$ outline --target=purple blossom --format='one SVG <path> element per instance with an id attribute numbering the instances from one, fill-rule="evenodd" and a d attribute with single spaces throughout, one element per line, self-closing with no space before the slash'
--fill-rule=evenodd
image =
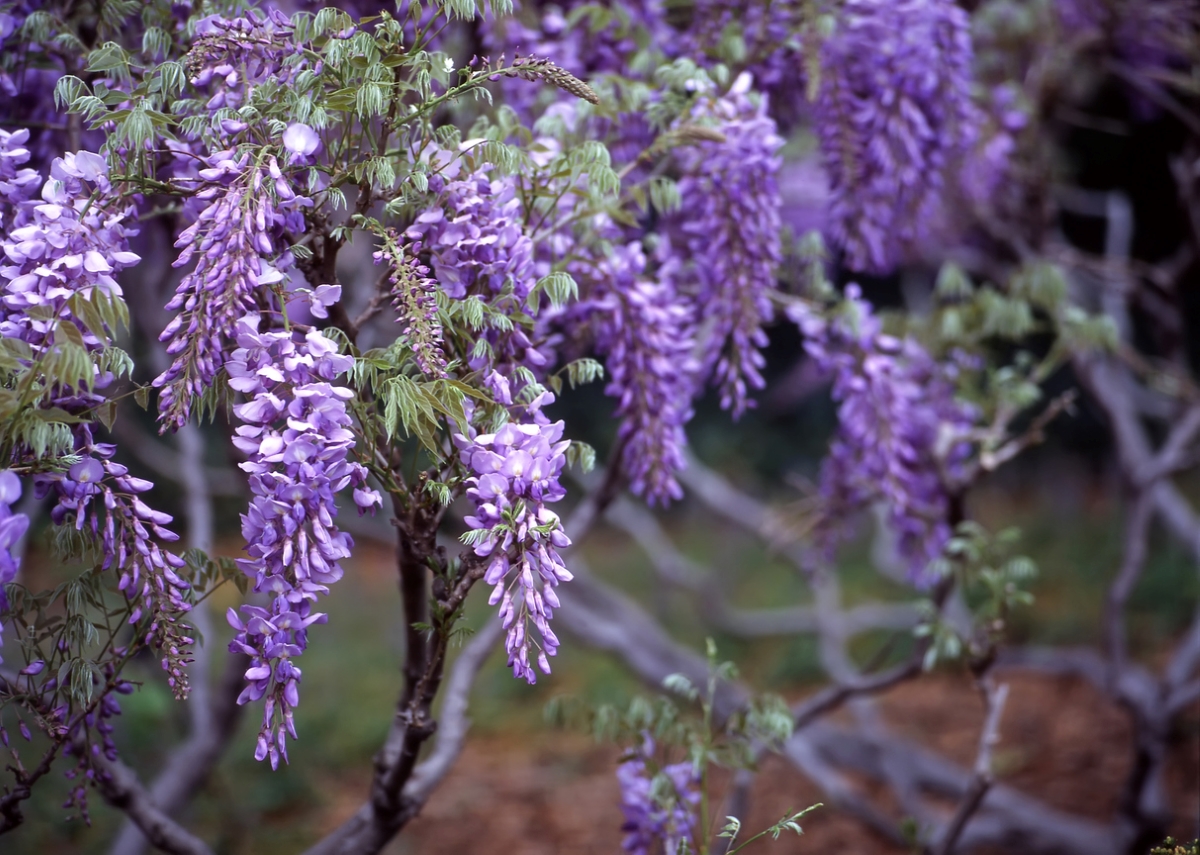
<path id="1" fill-rule="evenodd" d="M 490 177 L 491 168 L 486 165 L 468 173 L 460 155 L 439 150 L 430 159 L 436 170 L 429 178 L 429 191 L 437 195 L 438 203 L 419 214 L 404 236 L 421 244 L 431 257 L 434 275 L 447 295 L 458 300 L 474 293 L 489 298 L 509 289 L 516 306 L 523 304 L 536 282 L 533 261 L 533 243 L 524 227 L 524 212 L 512 177 Z"/>
<path id="2" fill-rule="evenodd" d="M 617 776 L 621 792 L 621 808 L 624 816 L 622 849 L 632 855 L 648 855 L 659 852 L 674 855 L 685 841 L 694 848 L 698 823 L 695 815 L 701 799 L 700 778 L 691 761 L 662 766 L 660 786 L 655 786 L 655 777 L 648 769 L 647 761 L 654 753 L 654 741 L 647 735 L 638 749 L 618 765 Z"/>
<path id="3" fill-rule="evenodd" d="M 50 178 L 41 185 L 40 199 L 29 197 L 33 182 L 26 170 L 7 168 L 14 176 L 5 182 L 0 171 L 0 188 L 11 205 L 5 232 L 0 238 L 0 285 L 4 289 L 0 307 L 0 335 L 25 341 L 36 354 L 52 344 L 58 323 L 75 323 L 87 347 L 94 351 L 106 345 L 65 307 L 68 299 L 78 293 L 91 300 L 96 291 L 114 298 L 123 294 L 114 274 L 138 262 L 140 257 L 128 250 L 128 238 L 137 232 L 124 224 L 131 211 L 112 197 L 104 158 L 90 152 L 78 152 L 53 161 Z M 20 133 L 7 137 L 9 159 L 0 155 L 0 163 L 20 164 L 26 155 L 11 145 L 22 137 Z M 73 390 L 61 390 L 69 397 Z M 100 198 L 91 199 L 94 190 Z M 51 319 L 41 317 L 48 311 Z"/>
<path id="4" fill-rule="evenodd" d="M 475 506 L 474 514 L 464 518 L 469 528 L 478 533 L 471 540 L 476 555 L 490 560 L 483 580 L 494 587 L 488 604 L 497 605 L 506 635 L 508 662 L 516 677 L 536 682 L 533 660 L 544 673 L 550 673 L 548 657 L 555 656 L 559 642 L 548 623 L 560 603 L 554 587 L 573 578 L 557 552 L 570 544 L 557 514 L 545 507 L 566 495 L 558 479 L 566 463 L 567 440 L 562 442 L 563 422 L 550 423 L 540 409 L 554 400 L 548 392 L 527 408 L 526 422 L 509 422 L 492 434 L 454 436 L 463 462 L 473 474 L 467 481 L 467 494 Z M 534 639 L 531 622 L 541 640 Z"/>
<path id="5" fill-rule="evenodd" d="M 26 532 L 30 521 L 25 514 L 12 512 L 12 506 L 19 500 L 21 493 L 21 484 L 15 473 L 5 470 L 0 472 L 0 614 L 9 609 L 5 586 L 14 581 L 20 564 L 19 559 L 12 554 L 13 549 Z M 3 623 L 0 623 L 0 644 L 2 644 Z M 4 661 L 0 656 L 0 665 Z"/>
<path id="6" fill-rule="evenodd" d="M 944 225 L 941 202 L 947 172 L 975 140 L 978 114 L 970 99 L 972 52 L 967 13 L 950 0 L 846 0 L 833 35 L 824 42 L 821 53 L 820 87 L 815 116 L 821 149 L 832 190 L 831 231 L 852 269 L 884 273 Z"/>
<path id="7" fill-rule="evenodd" d="M 303 208 L 311 206 L 311 200 L 296 194 L 273 156 L 254 161 L 248 152 L 237 158 L 233 152 L 218 152 L 205 159 L 206 167 L 198 172 L 200 187 L 194 196 L 207 204 L 194 223 L 182 232 L 174 245 L 181 250 L 173 266 L 182 267 L 195 259 L 194 269 L 183 278 L 166 309 L 180 312 L 160 335 L 174 361 L 153 383 L 159 390 L 159 413 L 164 429 L 186 423 L 193 401 L 207 392 L 226 357 L 234 327 L 270 286 L 283 282 L 284 272 L 294 263 L 283 243 L 284 235 L 304 229 Z"/>
<path id="8" fill-rule="evenodd" d="M 805 348 L 822 372 L 833 376 L 832 396 L 838 405 L 839 425 L 821 472 L 820 491 L 825 504 L 818 536 L 827 552 L 831 552 L 847 520 L 875 500 L 885 503 L 889 522 L 898 539 L 898 552 L 908 562 L 909 577 L 919 585 L 933 583 L 926 571 L 930 562 L 939 557 L 952 532 L 949 491 L 957 468 L 971 449 L 967 439 L 977 417 L 974 408 L 956 399 L 950 374 L 921 345 L 911 338 L 898 339 L 882 332 L 881 323 L 854 284 L 846 288 L 846 302 L 834 317 L 825 317 L 804 304 L 792 304 L 787 313 L 805 335 Z"/>
<path id="9" fill-rule="evenodd" d="M 291 123 L 283 133 L 283 145 L 291 154 L 290 163 L 301 165 L 310 163 L 313 159 L 312 155 L 317 152 L 321 144 L 320 138 L 310 126 L 302 123 Z"/>
<path id="10" fill-rule="evenodd" d="M 592 316 L 598 350 L 605 355 L 610 381 L 605 392 L 619 400 L 616 415 L 621 421 L 617 436 L 625 443 L 623 460 L 631 491 L 655 505 L 683 497 L 674 474 L 685 466 L 684 449 L 687 443 L 684 426 L 692 415 L 691 403 L 698 367 L 692 355 L 694 340 L 692 303 L 677 293 L 669 269 L 660 270 L 657 282 L 645 277 L 646 259 L 639 243 L 617 248 L 595 267 L 596 293 L 582 309 Z"/>
<path id="11" fill-rule="evenodd" d="M 190 629 L 178 620 L 192 608 L 185 597 L 189 584 L 177 573 L 187 566 L 183 559 L 159 545 L 158 541 L 174 542 L 180 538 L 169 527 L 174 518 L 149 506 L 139 497 L 154 487 L 151 482 L 130 475 L 127 467 L 112 460 L 116 446 L 93 442 L 90 425 L 77 426 L 75 454 L 82 458 L 63 472 L 34 475 L 35 494 L 42 498 L 53 491 L 57 500 L 50 517 L 55 526 L 72 523 L 77 530 L 88 531 L 99 540 L 103 556 L 101 570 L 116 569 L 121 572 L 118 587 L 135 605 L 127 622 L 137 625 L 145 616 L 150 618 L 144 640 L 157 646 L 163 654 L 162 666 L 168 673 L 168 682 L 177 696 L 185 697 L 189 689 L 186 668 L 191 661 L 189 649 L 194 640 L 185 634 Z"/>
<path id="12" fill-rule="evenodd" d="M 697 287 L 698 322 L 710 325 L 710 332 L 702 347 L 701 379 L 711 376 L 720 391 L 722 406 L 739 416 L 751 403 L 748 390 L 763 388 L 762 368 L 765 363 L 760 351 L 767 341 L 762 325 L 773 316 L 768 294 L 775 287 L 775 270 L 781 259 L 780 202 L 777 177 L 781 162 L 777 152 L 782 143 L 762 101 L 749 96 L 750 76 L 742 75 L 725 97 L 701 97 L 689 121 L 714 120 L 725 141 L 702 141 L 681 151 L 682 178 L 679 187 L 682 203 L 678 226 Z"/>
<path id="13" fill-rule="evenodd" d="M 289 57 L 303 54 L 292 42 L 293 32 L 289 18 L 277 8 L 271 8 L 264 12 L 256 9 L 248 11 L 246 15 L 234 18 L 211 15 L 199 21 L 195 28 L 196 38 L 185 60 L 192 83 L 198 87 L 211 89 L 212 94 L 205 106 L 211 113 L 223 108 L 239 108 L 244 102 L 248 89 L 270 80 L 286 86 L 302 65 L 299 61 L 288 62 Z"/>
<path id="14" fill-rule="evenodd" d="M 239 704 L 266 698 L 255 757 L 259 760 L 269 757 L 273 769 L 286 757 L 285 731 L 296 737 L 293 715 L 302 673 L 291 661 L 307 647 L 307 627 L 327 619 L 312 606 L 343 574 L 340 561 L 349 556 L 354 540 L 335 526 L 337 492 L 354 486 L 354 503 L 363 511 L 381 503 L 378 493 L 365 487 L 366 469 L 350 459 L 356 440 L 346 402 L 354 392 L 333 382 L 352 367 L 353 359 L 337 352 L 337 346 L 317 329 L 310 330 L 302 340 L 289 332 L 258 332 L 259 316 L 251 313 L 237 322 L 237 345 L 227 365 L 231 387 L 249 397 L 233 411 L 244 424 L 236 429 L 235 445 L 250 456 L 240 467 L 248 473 L 253 500 L 241 523 L 250 558 L 238 561 L 244 572 L 254 579 L 254 591 L 270 596 L 269 607 L 244 605 L 240 615 L 230 608 L 227 619 L 238 633 L 229 648 L 253 657 Z"/>

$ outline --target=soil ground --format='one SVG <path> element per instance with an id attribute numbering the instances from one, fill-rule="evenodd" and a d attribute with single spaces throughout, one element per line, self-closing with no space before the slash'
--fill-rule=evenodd
<path id="1" fill-rule="evenodd" d="M 620 851 L 618 792 L 613 771 L 619 751 L 578 734 L 550 730 L 534 738 L 516 740 L 492 736 L 470 740 L 458 763 L 422 813 L 389 849 L 389 855 L 456 855 L 484 853 L 611 855 Z M 1130 763 L 1128 722 L 1123 712 L 1111 705 L 1089 685 L 1074 679 L 1015 673 L 1006 678 L 1012 687 L 994 760 L 1000 780 L 1059 809 L 1099 821 L 1114 816 Z M 965 765 L 972 761 L 982 717 L 978 699 L 969 685 L 951 678 L 933 677 L 900 687 L 880 701 L 887 723 L 899 734 L 918 741 Z M 757 851 L 777 853 L 905 853 L 835 809 L 822 808 L 805 819 L 803 837 L 756 844 Z M 1179 839 L 1193 839 L 1200 823 L 1200 708 L 1189 710 L 1170 757 L 1167 784 L 1176 819 L 1171 832 Z M 768 826 L 785 813 L 822 799 L 815 786 L 778 757 L 763 762 L 742 828 L 755 830 Z M 359 806 L 366 782 L 346 780 L 328 806 L 325 821 L 333 827 Z"/>

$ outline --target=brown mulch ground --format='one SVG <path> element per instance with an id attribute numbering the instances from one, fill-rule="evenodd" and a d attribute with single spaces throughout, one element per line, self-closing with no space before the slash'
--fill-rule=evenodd
<path id="1" fill-rule="evenodd" d="M 620 851 L 618 793 L 613 771 L 617 750 L 576 734 L 548 731 L 535 739 L 507 740 L 493 736 L 471 740 L 458 764 L 421 814 L 388 850 L 389 855 L 455 855 L 485 853 L 611 855 Z M 995 762 L 1003 782 L 1065 811 L 1100 821 L 1112 816 L 1129 763 L 1129 725 L 1123 713 L 1085 683 L 1072 679 L 1012 674 L 1011 694 L 1004 716 Z M 964 765 L 972 761 L 982 717 L 979 701 L 970 686 L 950 678 L 934 677 L 900 687 L 882 701 L 886 719 L 895 732 L 937 749 Z M 901 853 L 845 815 L 826 807 L 807 817 L 804 836 L 760 845 L 750 851 L 783 853 Z M 1183 732 L 1173 749 L 1167 784 L 1176 814 L 1175 835 L 1191 840 L 1200 814 L 1200 708 L 1185 715 Z M 762 764 L 745 829 L 765 828 L 786 811 L 821 800 L 816 788 L 784 762 L 774 757 Z M 328 823 L 333 826 L 359 805 L 360 791 L 355 786 L 329 808 Z"/>

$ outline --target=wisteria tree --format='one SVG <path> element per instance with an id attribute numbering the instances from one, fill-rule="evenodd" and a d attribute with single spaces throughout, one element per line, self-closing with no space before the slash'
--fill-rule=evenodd
<path id="1" fill-rule="evenodd" d="M 987 845 L 1090 855 L 1144 851 L 1165 836 L 1172 817 L 1162 787 L 1172 724 L 1200 695 L 1200 618 L 1158 674 L 1131 658 L 1122 623 L 1157 520 L 1200 561 L 1200 518 L 1173 476 L 1197 464 L 1200 403 L 1180 284 L 1200 253 L 1200 115 L 1195 110 L 1199 12 L 1190 0 L 829 0 L 592 4 L 454 0 L 315 5 L 164 0 L 0 1 L 0 739 L 9 757 L 0 800 L 0 835 L 22 826 L 22 805 L 50 774 L 74 781 L 68 811 L 84 816 L 93 793 L 129 818 L 114 851 L 212 852 L 179 818 L 228 745 L 241 709 L 261 720 L 253 756 L 278 768 L 297 732 L 305 649 L 322 643 L 325 601 L 372 516 L 390 520 L 404 637 L 403 688 L 360 810 L 310 852 L 379 853 L 419 812 L 462 748 L 471 680 L 501 639 L 515 679 L 536 682 L 565 642 L 606 649 L 674 699 L 616 716 L 627 852 L 731 852 L 762 841 L 736 819 L 755 757 L 776 749 L 841 807 L 890 838 L 942 854 Z M 1084 397 L 1108 420 L 1126 501 L 1125 559 L 1112 575 L 1102 650 L 1007 647 L 1005 629 L 1035 570 L 1006 532 L 988 532 L 970 513 L 974 486 L 1035 444 Z M 1071 816 L 995 782 L 991 765 L 1012 666 L 1079 674 L 1101 686 L 1133 721 L 1133 773 L 1110 826 Z M 695 404 L 710 393 L 735 425 L 766 387 L 768 335 L 788 326 L 801 336 L 811 387 L 830 388 L 839 423 L 803 512 L 767 507 L 691 456 L 686 435 Z M 572 549 L 603 518 L 645 546 L 662 583 L 692 591 L 705 622 L 732 635 L 815 633 L 831 685 L 791 708 L 738 681 L 733 670 L 674 641 L 643 608 L 589 574 Z M 1061 119 L 1100 85 L 1120 86 L 1132 122 L 1162 114 L 1185 131 L 1174 157 L 1182 237 L 1152 264 L 1131 252 L 1134 214 L 1123 196 L 1068 188 L 1060 163 Z M 771 543 L 811 585 L 816 604 L 748 613 L 726 604 L 710 571 L 685 558 L 653 514 L 686 496 Z M 964 663 L 987 711 L 975 768 L 967 771 L 884 732 L 864 713 L 852 727 L 824 719 L 945 662 Z M 150 651 L 193 725 L 160 771 L 127 766 L 113 741 L 132 660 Z M 836 567 L 839 544 L 878 529 L 881 573 L 909 589 L 911 602 L 842 606 Z M 600 452 L 567 434 L 556 403 L 591 382 L 611 397 L 616 439 Z M 787 211 L 785 140 L 807 139 L 824 201 L 809 224 Z M 30 528 L 43 528 L 74 577 L 49 591 L 27 587 L 20 566 Z M 848 652 L 853 636 L 882 628 L 917 640 L 904 659 L 863 667 Z M 239 497 L 243 554 L 214 551 L 213 494 Z M 228 653 L 215 648 L 207 598 L 220 587 L 239 590 Z M 1061 216 L 1080 210 L 1107 223 L 1103 254 L 1070 244 Z M 856 280 L 908 270 L 903 307 L 873 306 Z M 743 769 L 726 813 L 708 803 L 709 765 Z M 908 823 L 852 786 L 851 771 L 893 787 Z M 468 597 L 487 599 L 495 616 L 455 653 Z M 185 496 L 182 520 L 155 508 L 156 485 L 136 472 L 169 482 Z M 211 447 L 238 466 L 214 475 Z M 797 830 L 798 812 L 767 832 Z"/>

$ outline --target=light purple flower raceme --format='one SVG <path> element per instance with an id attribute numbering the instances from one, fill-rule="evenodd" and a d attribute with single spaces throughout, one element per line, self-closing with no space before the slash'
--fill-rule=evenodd
<path id="1" fill-rule="evenodd" d="M 13 512 L 12 507 L 19 499 L 21 494 L 21 483 L 16 474 L 4 469 L 0 474 L 0 615 L 8 609 L 8 603 L 5 586 L 15 580 L 20 564 L 19 559 L 12 554 L 12 550 L 24 535 L 29 525 L 28 515 Z M 3 623 L 0 621 L 0 645 L 2 645 Z M 0 665 L 4 661 L 0 656 Z"/>
<path id="2" fill-rule="evenodd" d="M 948 172 L 975 140 L 979 115 L 970 98 L 972 51 L 967 13 L 951 0 L 847 0 L 840 11 L 836 31 L 822 44 L 820 84 L 815 116 L 822 154 L 831 185 L 831 229 L 835 242 L 845 250 L 847 264 L 855 270 L 886 272 L 945 225 L 941 202 Z"/>
<path id="3" fill-rule="evenodd" d="M 956 399 L 951 372 L 942 366 L 913 338 L 900 339 L 883 333 L 880 321 L 854 284 L 846 288 L 846 302 L 832 319 L 803 304 L 790 305 L 788 314 L 805 336 L 804 346 L 821 371 L 833 377 L 832 395 L 838 406 L 839 425 L 821 472 L 820 491 L 825 504 L 817 536 L 829 554 L 852 516 L 876 500 L 884 503 L 901 558 L 907 562 L 909 578 L 920 586 L 934 581 L 927 572 L 930 562 L 939 557 L 952 532 L 950 490 L 970 449 L 968 438 L 977 416 L 974 408 Z"/>
<path id="4" fill-rule="evenodd" d="M 768 293 L 775 287 L 775 271 L 781 259 L 780 214 L 781 203 L 777 179 L 781 161 L 777 153 L 782 144 L 764 104 L 750 95 L 750 76 L 742 75 L 724 97 L 701 97 L 689 121 L 715 120 L 713 128 L 725 136 L 724 141 L 701 141 L 679 151 L 683 176 L 678 185 L 682 203 L 677 226 L 690 265 L 686 268 L 697 284 L 698 323 L 710 329 L 702 348 L 701 380 L 711 377 L 720 392 L 722 406 L 738 416 L 752 404 L 748 393 L 765 385 L 760 371 L 766 362 L 759 350 L 767 343 L 763 326 L 773 315 Z"/>
<path id="5" fill-rule="evenodd" d="M 549 657 L 555 655 L 560 642 L 548 624 L 560 602 L 554 589 L 558 584 L 572 579 L 557 550 L 570 545 L 558 515 L 545 506 L 566 496 L 558 478 L 566 464 L 567 441 L 562 441 L 563 421 L 550 423 L 540 410 L 554 401 L 549 392 L 528 406 L 525 421 L 507 423 L 493 434 L 454 435 L 463 462 L 473 474 L 466 482 L 475 511 L 465 519 L 474 536 L 469 539 L 477 556 L 490 560 L 483 580 L 494 588 L 488 603 L 498 605 L 506 636 L 507 661 L 515 676 L 536 683 L 535 663 L 545 673 L 550 673 Z M 541 640 L 533 638 L 534 628 Z"/>
<path id="6" fill-rule="evenodd" d="M 303 338 L 285 331 L 259 332 L 260 316 L 251 313 L 237 322 L 237 345 L 227 365 L 231 387 L 249 398 L 233 410 L 243 424 L 236 429 L 235 445 L 250 456 L 240 467 L 248 473 L 253 500 L 241 523 L 250 558 L 238 562 L 254 583 L 254 591 L 270 596 L 268 607 L 244 605 L 240 615 L 231 608 L 227 618 L 237 633 L 229 648 L 252 656 L 239 704 L 266 698 L 255 757 L 259 760 L 269 757 L 273 769 L 287 756 L 285 734 L 296 735 L 293 717 L 302 672 L 292 662 L 307 646 L 307 627 L 327 619 L 312 606 L 343 573 L 340 561 L 349 556 L 354 540 L 335 526 L 337 493 L 352 486 L 355 504 L 364 511 L 382 503 L 379 493 L 365 487 L 366 469 L 350 458 L 356 441 L 346 403 L 354 392 L 334 382 L 354 364 L 351 357 L 338 353 L 336 345 L 315 328 Z"/>
<path id="7" fill-rule="evenodd" d="M 538 279 L 534 255 L 534 245 L 526 227 L 524 212 L 513 177 L 492 177 L 489 164 L 468 173 L 461 158 L 452 152 L 436 151 L 429 158 L 436 171 L 429 179 L 429 190 L 438 196 L 438 203 L 419 214 L 404 236 L 430 255 L 433 274 L 446 295 L 455 300 L 477 295 L 499 312 L 526 311 L 526 302 Z M 484 385 L 501 404 L 512 404 L 524 384 L 514 373 L 520 366 L 536 373 L 551 362 L 524 328 L 514 324 L 511 329 L 488 328 L 481 334 L 475 350 L 467 357 L 470 369 L 482 372 Z"/>
<path id="8" fill-rule="evenodd" d="M 618 765 L 616 772 L 621 793 L 621 807 L 624 819 L 621 829 L 625 834 L 622 843 L 623 850 L 631 855 L 653 855 L 660 852 L 669 855 L 679 852 L 685 840 L 694 852 L 698 822 L 696 814 L 701 798 L 700 779 L 692 762 L 669 764 L 660 769 L 668 785 L 656 793 L 653 778 L 648 769 L 647 760 L 654 752 L 654 741 L 647 735 L 639 749 Z"/>
<path id="9" fill-rule="evenodd" d="M 166 309 L 180 312 L 160 335 L 174 361 L 153 383 L 159 390 L 160 420 L 164 429 L 179 427 L 187 421 L 193 401 L 207 391 L 226 358 L 238 320 L 256 306 L 256 299 L 267 297 L 267 288 L 282 282 L 293 260 L 283 241 L 285 233 L 300 233 L 304 226 L 303 211 L 312 201 L 295 193 L 274 156 L 256 159 L 248 151 L 239 156 L 230 151 L 212 154 L 198 174 L 201 186 L 194 196 L 207 204 L 194 223 L 182 232 L 174 245 L 181 250 L 173 265 L 179 268 L 195 260 L 194 269 L 183 278 Z"/>
<path id="10" fill-rule="evenodd" d="M 683 495 L 674 474 L 685 467 L 684 449 L 687 443 L 684 427 L 691 417 L 698 365 L 692 354 L 694 343 L 694 309 L 690 299 L 676 292 L 670 267 L 658 270 L 657 282 L 646 276 L 646 258 L 639 243 L 615 247 L 610 256 L 594 266 L 595 292 L 581 310 L 591 316 L 598 349 L 603 355 L 610 380 L 605 392 L 618 399 L 619 439 L 624 442 L 623 462 L 632 492 L 645 497 L 650 504 L 664 504 Z"/>
<path id="11" fill-rule="evenodd" d="M 0 306 L 0 334 L 26 342 L 35 357 L 59 347 L 57 326 L 73 324 L 86 349 L 94 355 L 110 345 L 109 331 L 90 329 L 70 312 L 67 301 L 77 294 L 93 300 L 100 293 L 118 299 L 122 292 L 114 277 L 118 271 L 141 260 L 128 247 L 129 236 L 136 233 L 124 224 L 131 211 L 112 194 L 105 159 L 88 151 L 56 159 L 38 200 L 29 197 L 29 177 L 4 171 L 8 179 L 0 189 L 10 203 L 11 220 L 0 240 L 0 279 L 4 293 Z M 115 446 L 94 442 L 91 427 L 87 422 L 73 427 L 76 461 L 66 471 L 38 474 L 33 481 L 39 497 L 53 491 L 57 500 L 50 519 L 59 526 L 73 516 L 76 529 L 87 530 L 101 542 L 103 570 L 114 566 L 122 572 L 119 587 L 136 604 L 129 623 L 150 617 L 145 639 L 162 649 L 170 685 L 180 697 L 189 690 L 185 671 L 191 639 L 177 620 L 191 608 L 184 596 L 189 585 L 175 572 L 186 565 L 181 559 L 157 543 L 179 539 L 168 527 L 173 518 L 146 505 L 139 495 L 152 488 L 151 482 L 129 476 L 127 468 L 112 461 Z M 113 379 L 96 368 L 91 388 L 56 386 L 48 403 L 74 414 L 87 411 L 104 401 L 97 392 Z M 17 456 L 33 456 L 30 449 L 16 449 Z M 10 155 L 18 135 L 8 137 Z M 19 166 L 23 154 L 12 158 Z M 92 505 L 95 498 L 104 510 Z"/>
<path id="12" fill-rule="evenodd" d="M 128 621 L 135 625 L 145 617 L 151 618 L 143 640 L 154 645 L 162 652 L 162 668 L 168 672 L 168 682 L 177 697 L 185 697 L 189 690 L 186 668 L 191 661 L 189 628 L 179 621 L 192 607 L 185 597 L 190 585 L 177 573 L 187 566 L 183 559 L 159 545 L 158 541 L 175 542 L 180 537 L 167 527 L 174 520 L 171 515 L 152 509 L 139 497 L 153 488 L 152 482 L 130 475 L 127 467 L 112 460 L 116 446 L 93 441 L 90 425 L 77 426 L 75 453 L 80 459 L 63 472 L 34 475 L 35 493 L 41 498 L 53 492 L 57 500 L 50 517 L 55 526 L 72 521 L 76 530 L 86 530 L 99 540 L 103 556 L 101 570 L 115 568 L 121 572 L 118 588 L 135 604 Z"/>

